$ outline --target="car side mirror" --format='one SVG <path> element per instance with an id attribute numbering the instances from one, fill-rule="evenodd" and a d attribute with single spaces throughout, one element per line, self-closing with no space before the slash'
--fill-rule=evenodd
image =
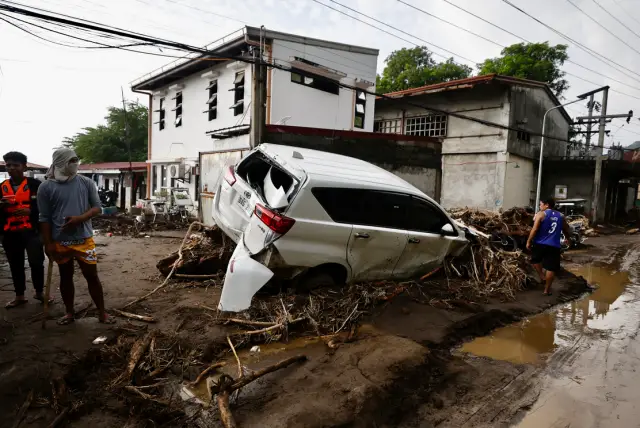
<path id="1" fill-rule="evenodd" d="M 454 233 L 455 231 L 453 227 L 450 223 L 446 223 L 441 229 L 441 235 L 450 235 Z"/>

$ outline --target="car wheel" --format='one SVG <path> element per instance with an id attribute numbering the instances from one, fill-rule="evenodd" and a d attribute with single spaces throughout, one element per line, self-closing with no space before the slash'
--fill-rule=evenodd
<path id="1" fill-rule="evenodd" d="M 332 287 L 336 285 L 336 282 L 332 275 L 326 272 L 319 271 L 315 272 L 312 271 L 305 275 L 298 281 L 297 288 L 304 291 L 311 291 L 311 290 L 323 287 Z"/>

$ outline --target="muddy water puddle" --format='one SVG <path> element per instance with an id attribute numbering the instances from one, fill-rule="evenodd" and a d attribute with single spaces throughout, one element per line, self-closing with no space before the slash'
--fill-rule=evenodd
<path id="1" fill-rule="evenodd" d="M 578 337 L 589 335 L 610 334 L 625 323 L 625 316 L 617 316 L 618 309 L 625 303 L 620 299 L 630 282 L 628 272 L 615 270 L 613 265 L 593 263 L 595 264 L 566 266 L 568 270 L 579 276 L 583 276 L 591 285 L 598 287 L 596 291 L 581 299 L 496 330 L 488 336 L 478 338 L 463 345 L 459 350 L 463 353 L 521 364 L 540 364 L 545 362 L 549 355 L 559 347 L 571 346 Z"/>

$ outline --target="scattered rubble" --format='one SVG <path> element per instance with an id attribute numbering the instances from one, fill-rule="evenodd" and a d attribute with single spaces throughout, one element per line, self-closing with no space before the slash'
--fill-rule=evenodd
<path id="1" fill-rule="evenodd" d="M 97 233 L 112 234 L 118 236 L 127 236 L 138 237 L 143 236 L 149 232 L 155 232 L 173 230 L 187 230 L 188 224 L 182 223 L 176 223 L 167 221 L 145 222 L 138 222 L 135 217 L 122 214 L 117 215 L 101 215 L 92 219 L 92 226 Z"/>

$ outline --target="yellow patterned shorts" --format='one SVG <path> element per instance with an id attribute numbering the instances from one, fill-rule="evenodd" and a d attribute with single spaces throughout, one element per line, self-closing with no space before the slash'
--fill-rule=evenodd
<path id="1" fill-rule="evenodd" d="M 55 243 L 56 246 L 57 256 L 55 261 L 59 264 L 65 264 L 74 259 L 87 264 L 97 264 L 96 244 L 93 238 L 71 241 L 64 241 Z"/>

